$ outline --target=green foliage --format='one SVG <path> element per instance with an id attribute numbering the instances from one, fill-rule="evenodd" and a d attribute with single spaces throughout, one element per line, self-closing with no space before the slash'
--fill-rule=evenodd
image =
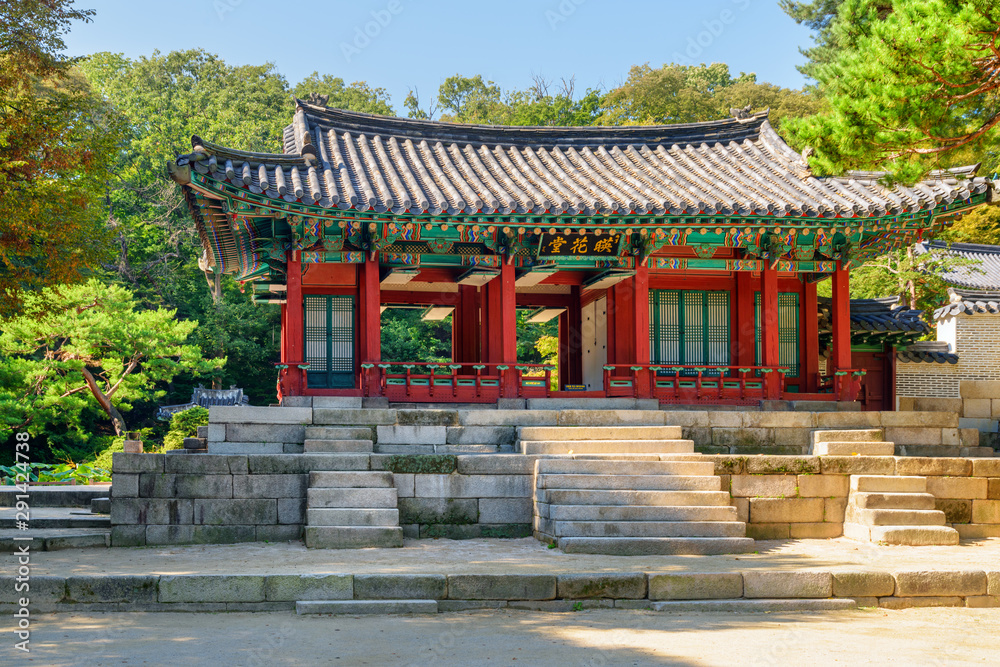
<path id="1" fill-rule="evenodd" d="M 11 430 L 25 430 L 36 438 L 45 434 L 54 453 L 86 442 L 95 434 L 86 428 L 88 417 L 102 409 L 114 424 L 119 434 L 126 429 L 121 413 L 129 411 L 135 402 L 154 400 L 163 395 L 162 385 L 181 373 L 198 375 L 213 372 L 226 360 L 203 360 L 200 349 L 186 341 L 198 323 L 175 320 L 175 311 L 165 309 L 137 310 L 133 293 L 120 287 L 104 285 L 94 278 L 84 284 L 51 288 L 26 296 L 23 315 L 6 321 L 0 339 L 0 421 L 0 434 L 7 436 Z"/>
<path id="2" fill-rule="evenodd" d="M 895 179 L 911 181 L 922 177 L 929 169 L 974 162 L 986 155 L 989 169 L 996 167 L 1000 153 L 1000 79 L 996 76 L 1000 63 L 996 45 L 1000 35 L 1000 4 L 986 0 L 843 0 L 836 17 L 823 29 L 828 48 L 812 70 L 830 107 L 822 114 L 790 123 L 792 141 L 817 150 L 811 164 L 821 173 L 841 173 L 848 169 L 873 168 L 888 170 Z"/>
<path id="3" fill-rule="evenodd" d="M 209 411 L 205 408 L 197 406 L 172 414 L 169 431 L 163 439 L 163 451 L 179 449 L 183 448 L 183 439 L 189 437 L 196 437 L 198 427 L 208 425 L 209 421 Z"/>
<path id="4" fill-rule="evenodd" d="M 993 245 L 1000 245 L 1000 207 L 992 206 L 983 206 L 975 209 L 938 236 L 938 239 L 953 242 L 971 243 Z"/>
<path id="5" fill-rule="evenodd" d="M 111 482 L 110 467 L 102 468 L 94 465 L 66 463 L 58 464 L 32 463 L 27 466 L 27 475 L 29 483 L 84 484 L 106 483 Z M 19 475 L 23 481 L 26 471 L 24 467 L 18 466 L 0 466 L 0 485 L 14 485 Z"/>
<path id="6" fill-rule="evenodd" d="M 425 321 L 421 319 L 421 309 L 386 309 L 381 316 L 381 334 L 382 356 L 383 361 L 397 362 L 412 361 L 446 363 L 451 360 L 452 349 L 451 328 L 453 319 L 450 315 L 443 320 L 437 321 Z"/>
<path id="7" fill-rule="evenodd" d="M 796 67 L 799 71 L 808 77 L 816 80 L 815 71 L 819 66 L 829 63 L 834 57 L 836 53 L 836 45 L 835 36 L 832 25 L 843 0 L 813 0 L 809 2 L 798 2 L 794 0 L 779 0 L 780 7 L 799 24 L 803 24 L 815 32 L 814 39 L 816 46 L 809 49 L 800 49 L 800 52 L 808 58 L 808 63 Z"/>
<path id="8" fill-rule="evenodd" d="M 111 471 L 112 467 L 113 454 L 116 452 L 124 452 L 124 436 L 118 436 L 116 437 L 105 437 L 100 439 L 100 447 L 89 463 L 93 467 Z"/>
<path id="9" fill-rule="evenodd" d="M 89 21 L 93 11 L 74 9 L 72 0 L 23 0 L 0 3 L 0 231 L 0 318 L 20 311 L 23 293 L 49 285 L 79 280 L 87 269 L 108 256 L 102 197 L 122 131 L 118 117 L 96 96 L 74 66 L 76 60 L 65 57 L 63 37 L 74 21 Z"/>
<path id="10" fill-rule="evenodd" d="M 390 102 L 388 91 L 384 87 L 373 88 L 363 81 L 355 82 L 345 86 L 344 79 L 327 74 L 321 75 L 316 70 L 293 88 L 292 93 L 296 98 L 307 99 L 311 93 L 329 96 L 325 106 L 335 108 L 391 116 L 394 112 Z"/>
<path id="11" fill-rule="evenodd" d="M 933 311 L 947 300 L 947 284 L 939 276 L 943 272 L 959 269 L 976 273 L 979 262 L 956 257 L 945 252 L 933 251 L 918 255 L 908 249 L 891 252 L 851 271 L 850 294 L 851 298 L 874 298 L 899 295 L 902 303 L 924 311 L 924 317 L 930 324 Z"/>

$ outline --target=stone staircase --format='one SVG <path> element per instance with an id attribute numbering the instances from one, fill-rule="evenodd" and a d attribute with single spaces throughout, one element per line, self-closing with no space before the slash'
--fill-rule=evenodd
<path id="1" fill-rule="evenodd" d="M 895 452 L 895 445 L 891 442 L 885 442 L 882 429 L 851 429 L 847 430 L 817 430 L 812 433 L 812 442 L 810 454 L 817 456 L 893 456 Z"/>
<path id="2" fill-rule="evenodd" d="M 309 474 L 309 487 L 307 491 L 307 516 L 305 532 L 305 545 L 311 548 L 403 547 L 403 535 L 397 505 L 397 491 L 393 484 L 393 473 L 381 471 L 314 471 Z"/>
<path id="3" fill-rule="evenodd" d="M 517 448 L 521 453 L 529 455 L 599 454 L 685 454 L 694 452 L 694 441 L 682 439 L 682 429 L 678 426 L 522 426 L 517 429 L 518 439 Z"/>
<path id="4" fill-rule="evenodd" d="M 852 475 L 844 528 L 844 536 L 855 540 L 894 545 L 953 545 L 959 543 L 959 532 L 946 525 L 945 513 L 935 509 L 935 497 L 927 491 L 927 478 L 918 476 L 894 476 Z"/>
<path id="5" fill-rule="evenodd" d="M 374 449 L 371 427 L 346 427 L 314 426 L 305 428 L 305 436 L 303 447 L 304 453 L 372 453 Z"/>
<path id="6" fill-rule="evenodd" d="M 742 553 L 753 549 L 753 540 L 746 537 L 746 525 L 738 519 L 711 461 L 671 460 L 671 455 L 693 455 L 693 441 L 681 439 L 680 426 L 612 426 L 606 427 L 560 426 L 554 427 L 521 427 L 518 431 L 519 447 L 524 454 L 553 456 L 535 461 L 534 533 L 538 539 L 559 546 L 564 552 L 621 555 Z"/>

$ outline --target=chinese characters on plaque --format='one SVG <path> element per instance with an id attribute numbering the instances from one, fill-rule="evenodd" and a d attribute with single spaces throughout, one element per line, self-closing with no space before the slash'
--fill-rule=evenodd
<path id="1" fill-rule="evenodd" d="M 620 243 L 620 234 L 603 235 L 551 234 L 545 234 L 542 238 L 538 252 L 539 256 L 557 256 L 561 257 L 574 256 L 592 257 L 596 256 L 605 257 L 617 256 Z"/>

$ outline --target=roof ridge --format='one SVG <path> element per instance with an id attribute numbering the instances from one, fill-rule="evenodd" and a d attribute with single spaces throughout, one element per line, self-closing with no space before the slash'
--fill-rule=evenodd
<path id="1" fill-rule="evenodd" d="M 316 105 L 295 97 L 296 106 L 303 110 L 311 127 L 337 128 L 356 134 L 367 134 L 426 139 L 430 142 L 540 146 L 553 145 L 635 145 L 652 144 L 661 145 L 726 144 L 733 141 L 757 140 L 768 117 L 768 111 L 759 112 L 745 119 L 731 118 L 700 122 L 656 125 L 584 126 L 530 126 L 457 123 L 372 114 Z"/>

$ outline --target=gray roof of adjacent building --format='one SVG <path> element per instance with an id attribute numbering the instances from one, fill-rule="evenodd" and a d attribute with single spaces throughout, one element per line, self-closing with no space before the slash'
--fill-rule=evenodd
<path id="1" fill-rule="evenodd" d="M 930 252 L 946 254 L 969 260 L 969 264 L 962 266 L 956 266 L 944 271 L 937 271 L 936 275 L 948 283 L 957 287 L 972 290 L 987 290 L 1000 291 L 1000 246 L 964 243 L 949 243 L 942 241 L 927 241 L 915 244 L 914 249 L 917 254 L 924 254 Z"/>

